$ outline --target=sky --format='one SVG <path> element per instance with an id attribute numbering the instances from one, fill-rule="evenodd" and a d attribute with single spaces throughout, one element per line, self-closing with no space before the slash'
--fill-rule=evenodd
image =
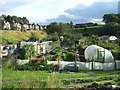
<path id="1" fill-rule="evenodd" d="M 74 21 L 72 22 L 76 24 L 81 23 L 91 22 L 98 23 L 103 23 L 102 20 L 102 16 L 103 18 L 104 14 L 111 13 L 118 13 L 118 1 L 120 0 L 0 0 L 0 16 L 1 14 L 10 15 L 15 15 L 19 17 L 23 17 L 23 16 L 27 17 L 27 18 L 30 22 L 31 23 L 36 22 L 34 23 L 46 24 L 50 24 L 52 22 L 67 22 Z"/>

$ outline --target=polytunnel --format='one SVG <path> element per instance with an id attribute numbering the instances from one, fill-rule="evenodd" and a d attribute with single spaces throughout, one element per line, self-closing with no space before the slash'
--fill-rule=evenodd
<path id="1" fill-rule="evenodd" d="M 95 45 L 90 45 L 92 46 L 88 46 L 85 50 L 84 55 L 85 55 L 85 59 L 88 61 L 93 61 L 96 62 L 94 61 L 99 62 L 107 63 L 114 62 L 114 58 L 111 52 L 108 50 L 99 46 Z"/>

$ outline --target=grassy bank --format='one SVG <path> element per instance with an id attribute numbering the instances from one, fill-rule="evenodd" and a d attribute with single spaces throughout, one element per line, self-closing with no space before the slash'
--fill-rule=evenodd
<path id="1" fill-rule="evenodd" d="M 47 35 L 45 31 L 29 31 L 25 32 L 11 31 L 1 31 L 0 36 L 0 40 L 1 42 L 0 43 L 5 43 L 3 44 L 12 43 L 17 44 L 18 42 L 28 40 L 31 36 L 33 32 L 35 35 L 36 36 L 41 40 L 42 39 L 46 37 L 47 37 Z"/>

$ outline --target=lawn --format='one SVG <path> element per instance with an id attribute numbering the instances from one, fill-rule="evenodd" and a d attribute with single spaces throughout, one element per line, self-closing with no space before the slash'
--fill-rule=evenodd
<path id="1" fill-rule="evenodd" d="M 104 80 L 108 80 L 114 77 L 115 76 L 115 78 L 120 76 L 120 71 L 80 71 L 80 72 L 75 74 L 61 73 L 48 73 L 48 71 L 21 71 L 15 70 L 8 68 L 3 68 L 2 71 L 2 87 L 5 88 L 61 88 L 66 86 L 64 85 L 67 85 L 71 83 L 76 83 L 76 81 L 79 83 L 84 82 L 82 81 L 86 82 L 90 82 L 99 81 L 103 79 Z M 114 76 L 110 76 L 107 75 L 111 75 L 109 74 L 114 74 Z M 98 77 L 102 75 L 104 77 Z M 106 79 L 106 76 L 108 76 L 108 77 Z M 90 77 L 92 78 L 87 78 Z M 96 78 L 97 77 L 99 78 Z"/>

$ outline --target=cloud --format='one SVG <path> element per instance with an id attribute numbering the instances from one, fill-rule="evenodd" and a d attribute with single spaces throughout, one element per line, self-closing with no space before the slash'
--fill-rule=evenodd
<path id="1" fill-rule="evenodd" d="M 90 22 L 99 23 L 103 23 L 102 20 L 103 15 L 107 13 L 117 13 L 117 2 L 97 2 L 95 3 L 94 3 L 88 6 L 80 4 L 73 8 L 68 8 L 70 9 L 65 10 L 65 14 L 63 14 L 59 16 L 56 18 L 50 19 L 46 21 L 50 22 L 54 21 L 59 22 L 68 22 L 73 21 L 75 23 L 81 23 Z"/>
<path id="2" fill-rule="evenodd" d="M 109 3 L 114 1 L 115 2 L 119 1 L 117 0 L 2 0 L 2 3 L 0 2 L 1 5 L 3 5 L 2 10 L 0 10 L 0 13 L 10 14 L 11 15 L 24 16 L 28 18 L 31 22 L 49 22 L 54 20 L 59 21 L 68 21 L 72 20 L 78 22 L 79 20 L 83 21 L 87 21 L 84 19 L 88 18 L 87 20 L 92 20 L 89 18 L 94 18 L 96 19 L 100 18 L 103 13 L 104 9 L 100 10 L 99 9 L 101 5 L 96 5 L 93 3 L 104 2 L 102 3 L 106 2 Z M 108 4 L 108 12 L 110 12 L 111 8 Z M 90 13 L 88 14 L 86 14 L 86 11 Z M 105 8 L 107 7 L 103 6 L 101 6 Z M 98 9 L 99 11 L 99 12 L 97 11 Z M 110 11 L 109 9 L 110 7 Z M 93 11 L 94 9 L 94 13 Z M 5 7 L 6 6 L 8 7 Z M 96 8 L 97 7 L 99 8 Z M 98 13 L 95 13 L 96 12 Z"/>

